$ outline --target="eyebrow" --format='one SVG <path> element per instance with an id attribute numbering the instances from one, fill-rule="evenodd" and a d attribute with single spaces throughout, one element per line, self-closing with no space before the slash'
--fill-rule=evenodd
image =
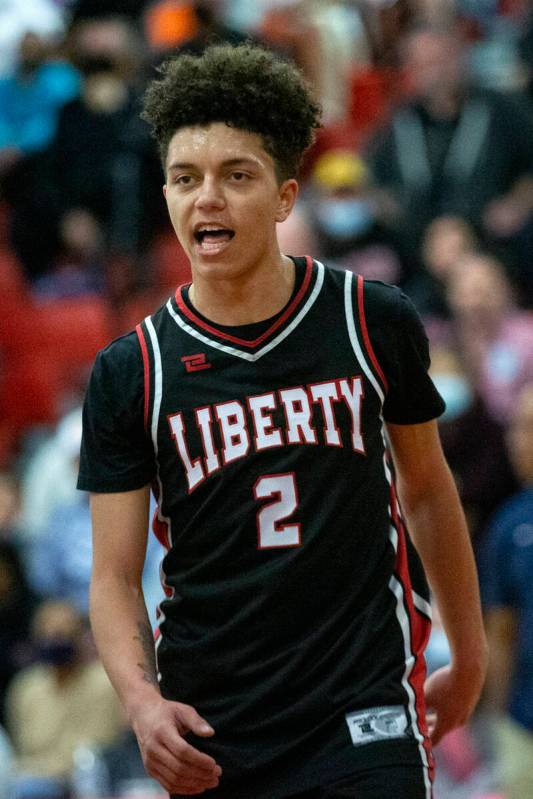
<path id="1" fill-rule="evenodd" d="M 222 162 L 221 167 L 228 167 L 249 164 L 247 165 L 258 166 L 257 160 L 250 158 L 243 157 L 239 158 L 228 159 Z M 170 172 L 185 169 L 193 169 L 197 166 L 191 162 L 175 162 L 169 165 L 168 170 Z"/>

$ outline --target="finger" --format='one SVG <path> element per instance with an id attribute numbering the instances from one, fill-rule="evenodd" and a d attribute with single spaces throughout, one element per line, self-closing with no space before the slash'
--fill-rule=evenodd
<path id="1" fill-rule="evenodd" d="M 222 769 L 207 771 L 183 762 L 177 757 L 166 751 L 164 756 L 159 759 L 154 759 L 154 767 L 158 768 L 163 765 L 170 773 L 174 781 L 189 781 L 199 783 L 208 787 L 211 787 L 218 782 L 219 777 Z"/>
<path id="2" fill-rule="evenodd" d="M 203 776 L 215 774 L 219 777 L 222 772 L 220 768 L 212 757 L 196 749 L 185 740 L 178 732 L 176 728 L 168 728 L 159 738 L 157 749 L 152 754 L 157 757 L 163 748 L 167 755 L 164 760 L 170 767 L 182 767 L 184 765 L 197 771 Z"/>
<path id="3" fill-rule="evenodd" d="M 194 767 L 197 769 L 211 773 L 213 772 L 219 775 L 223 772 L 214 759 L 208 755 L 196 749 L 181 737 L 176 749 L 176 754 L 182 762 Z"/>
<path id="4" fill-rule="evenodd" d="M 218 783 L 218 779 L 214 778 L 210 780 L 201 779 L 193 779 L 186 776 L 177 776 L 163 766 L 158 765 L 151 770 L 151 775 L 155 777 L 160 783 L 164 789 L 170 793 L 201 793 L 207 789 L 217 787 Z"/>
<path id="5" fill-rule="evenodd" d="M 212 736 L 214 734 L 214 730 L 210 724 L 202 717 L 197 712 L 192 706 L 186 705 L 177 705 L 176 712 L 178 723 L 184 727 L 184 731 L 191 731 L 195 734 L 202 737 Z"/>
<path id="6" fill-rule="evenodd" d="M 148 769 L 155 768 L 161 770 L 163 769 L 168 779 L 176 781 L 180 779 L 193 780 L 207 784 L 210 784 L 218 778 L 217 767 L 209 770 L 198 768 L 197 766 L 186 763 L 180 757 L 179 752 L 173 752 L 168 749 L 164 742 L 160 742 L 145 753 L 146 765 Z M 183 742 L 180 738 L 179 745 Z"/>
<path id="7" fill-rule="evenodd" d="M 174 776 L 170 771 L 163 766 L 151 766 L 146 769 L 149 775 L 158 781 L 161 786 L 169 793 L 173 791 Z"/>

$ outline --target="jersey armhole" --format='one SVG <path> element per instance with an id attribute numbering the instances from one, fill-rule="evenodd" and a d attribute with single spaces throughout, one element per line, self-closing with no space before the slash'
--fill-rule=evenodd
<path id="1" fill-rule="evenodd" d="M 364 304 L 364 279 L 361 275 L 357 275 L 357 296 L 359 320 L 365 349 L 370 359 L 375 371 L 381 382 L 385 393 L 388 393 L 388 382 L 378 360 L 371 343 L 368 331 L 366 320 Z"/>
<path id="2" fill-rule="evenodd" d="M 150 393 L 150 374 L 148 350 L 143 330 L 141 324 L 138 324 L 135 329 L 137 334 L 142 355 L 144 378 L 144 412 L 143 414 L 145 431 L 148 432 L 148 422 Z"/>

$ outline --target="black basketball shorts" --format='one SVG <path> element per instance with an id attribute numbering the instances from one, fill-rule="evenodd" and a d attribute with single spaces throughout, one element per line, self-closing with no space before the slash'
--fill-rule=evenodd
<path id="1" fill-rule="evenodd" d="M 396 765 L 392 766 L 380 766 L 363 770 L 354 774 L 342 778 L 332 783 L 287 797 L 287 799 L 431 799 L 433 795 L 427 774 L 427 770 L 421 766 L 407 765 Z"/>
<path id="2" fill-rule="evenodd" d="M 432 799 L 433 795 L 426 769 L 420 766 L 398 764 L 391 766 L 379 766 L 363 770 L 335 781 L 329 784 L 298 793 L 288 795 L 283 799 Z M 218 795 L 218 791 L 207 791 L 201 795 L 207 799 L 211 796 Z M 174 795 L 171 799 L 189 799 Z M 224 794 L 224 799 L 230 799 L 230 794 Z M 247 799 L 256 799 L 251 794 Z"/>

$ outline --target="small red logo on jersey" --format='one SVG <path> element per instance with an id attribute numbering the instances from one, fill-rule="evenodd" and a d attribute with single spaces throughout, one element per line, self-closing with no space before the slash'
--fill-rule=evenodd
<path id="1" fill-rule="evenodd" d="M 185 364 L 186 372 L 193 372 L 202 370 L 210 368 L 212 364 L 208 362 L 205 353 L 198 353 L 200 354 L 184 356 L 180 360 Z"/>

